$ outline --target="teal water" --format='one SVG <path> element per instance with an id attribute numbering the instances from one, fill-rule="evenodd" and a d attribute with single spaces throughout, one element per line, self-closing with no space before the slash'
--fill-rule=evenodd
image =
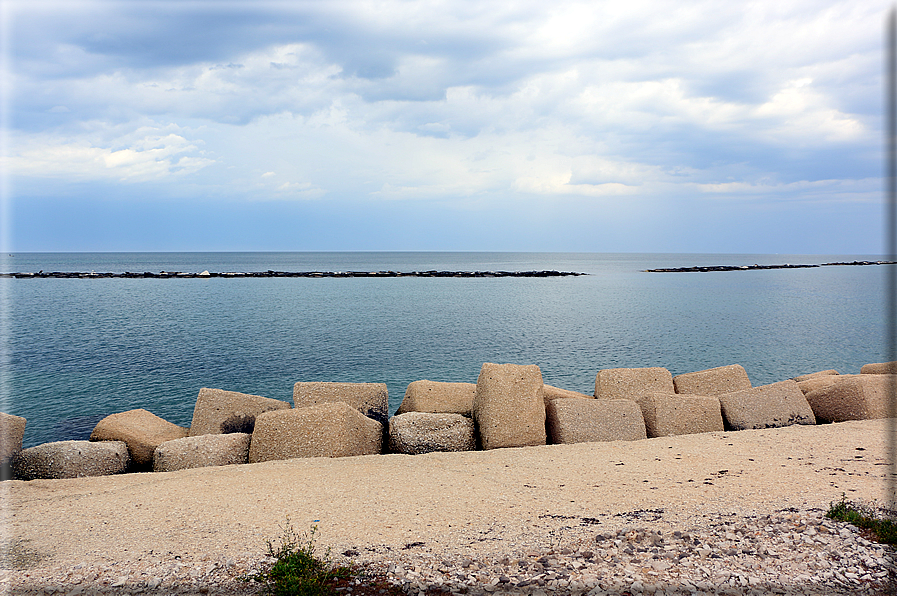
<path id="1" fill-rule="evenodd" d="M 455 253 L 162 253 L 28 254 L 3 255 L 0 271 L 219 271 L 536 270 L 549 269 L 584 272 L 588 276 L 557 278 L 435 278 L 71 279 L 0 279 L 3 318 L 0 399 L 1 410 L 28 418 L 25 446 L 86 436 L 100 416 L 140 407 L 178 424 L 188 426 L 200 387 L 228 389 L 290 401 L 296 381 L 384 382 L 388 385 L 391 413 L 398 407 L 408 382 L 421 379 L 475 382 L 483 361 L 540 365 L 546 383 L 591 394 L 596 372 L 601 368 L 663 366 L 675 374 L 735 363 L 743 364 L 755 386 L 822 369 L 856 373 L 862 364 L 884 360 L 884 266 L 693 273 L 644 273 L 647 268 L 704 265 L 816 263 L 880 258 L 867 255 L 735 255 Z"/>

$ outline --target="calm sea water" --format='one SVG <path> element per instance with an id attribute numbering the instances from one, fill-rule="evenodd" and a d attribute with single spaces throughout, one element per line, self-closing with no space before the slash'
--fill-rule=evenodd
<path id="1" fill-rule="evenodd" d="M 135 279 L 0 279 L 0 312 L 4 313 L 0 365 L 0 410 L 28 418 L 25 446 L 56 440 L 85 438 L 103 415 L 142 407 L 174 423 L 189 426 L 197 393 L 201 387 L 228 389 L 289 401 L 296 381 L 386 382 L 393 413 L 409 382 L 420 379 L 475 382 L 483 362 L 539 364 L 546 383 L 591 394 L 596 372 L 601 368 L 662 366 L 677 374 L 735 363 L 743 364 L 755 386 L 822 369 L 856 374 L 863 363 L 884 361 L 884 266 L 675 274 L 643 273 L 643 269 L 675 266 L 810 263 L 880 258 L 868 255 L 743 255 L 451 253 L 161 253 L 25 254 L 0 256 L 1 271 L 220 271 L 535 270 L 550 269 L 584 272 L 589 276 L 561 278 Z"/>

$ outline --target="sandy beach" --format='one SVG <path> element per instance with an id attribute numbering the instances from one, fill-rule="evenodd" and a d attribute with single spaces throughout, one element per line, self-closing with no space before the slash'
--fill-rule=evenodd
<path id="1" fill-rule="evenodd" d="M 838 499 L 885 502 L 888 421 L 874 420 L 822 425 L 690 435 L 625 442 L 574 444 L 474 452 L 303 459 L 170 472 L 45 481 L 5 481 L 2 486 L 5 556 L 0 581 L 17 591 L 33 588 L 73 569 L 106 568 L 107 577 L 124 568 L 133 577 L 141 568 L 176 561 L 182 566 L 204 563 L 234 567 L 264 557 L 266 540 L 278 538 L 287 519 L 300 532 L 317 525 L 318 542 L 341 558 L 364 564 L 414 560 L 446 560 L 520 557 L 564 549 L 574 554 L 596 545 L 596 536 L 639 525 L 665 532 L 699 530 L 721 516 L 749 517 L 786 511 L 821 512 Z"/>

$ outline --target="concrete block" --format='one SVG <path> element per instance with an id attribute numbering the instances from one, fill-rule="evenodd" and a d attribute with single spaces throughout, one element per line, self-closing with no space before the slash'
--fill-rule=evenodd
<path id="1" fill-rule="evenodd" d="M 384 425 L 388 425 L 388 393 L 387 386 L 383 383 L 308 382 L 298 382 L 294 384 L 293 401 L 294 408 L 299 408 L 327 403 L 340 402 L 346 403 L 354 408 L 364 415 Z"/>
<path id="2" fill-rule="evenodd" d="M 26 418 L 3 413 L 0 413 L 0 466 L 8 466 L 13 457 L 22 450 L 23 440 L 26 424 Z"/>
<path id="3" fill-rule="evenodd" d="M 15 478 L 22 480 L 45 479 L 57 479 L 107 475 L 123 473 L 128 469 L 130 462 L 129 448 L 124 441 L 104 441 L 100 442 L 80 441 L 58 441 L 44 444 L 22 450 L 13 460 L 12 465 Z"/>
<path id="4" fill-rule="evenodd" d="M 461 414 L 418 412 L 410 412 L 391 417 L 389 425 L 389 452 L 413 455 L 434 452 L 472 451 L 476 449 L 475 428 L 472 419 Z"/>
<path id="5" fill-rule="evenodd" d="M 594 396 L 592 396 L 569 390 L 559 388 L 549 385 L 543 383 L 543 396 L 546 402 L 550 400 L 559 399 L 575 398 L 576 399 L 594 399 Z"/>
<path id="6" fill-rule="evenodd" d="M 468 417 L 472 415 L 473 402 L 476 392 L 476 383 L 448 382 L 438 382 L 425 380 L 411 382 L 407 388 L 402 402 L 395 414 L 400 415 L 411 412 L 448 413 L 460 414 Z"/>
<path id="7" fill-rule="evenodd" d="M 563 444 L 587 442 L 625 441 L 644 439 L 647 437 L 641 410 L 636 402 L 629 400 L 582 398 L 549 400 L 546 405 L 546 427 L 551 444 Z"/>
<path id="8" fill-rule="evenodd" d="M 825 370 L 803 375 L 797 376 L 793 378 L 794 381 L 799 383 L 807 380 L 831 376 L 839 375 L 838 371 L 833 369 Z"/>
<path id="9" fill-rule="evenodd" d="M 649 367 L 645 368 L 620 368 L 600 370 L 596 376 L 594 397 L 601 399 L 622 399 L 633 400 L 639 395 L 651 392 L 674 393 L 672 375 L 667 369 L 660 367 Z"/>
<path id="10" fill-rule="evenodd" d="M 777 383 L 725 394 L 718 396 L 722 409 L 723 416 L 730 429 L 736 430 L 770 428 L 788 426 L 794 424 L 807 424 L 811 425 L 816 423 L 813 412 L 797 383 L 792 380 L 785 380 Z"/>
<path id="11" fill-rule="evenodd" d="M 888 417 L 888 397 L 894 390 L 897 385 L 897 375 L 875 373 L 835 377 L 835 381 L 807 392 L 805 396 L 817 419 L 830 422 L 884 418 Z"/>
<path id="12" fill-rule="evenodd" d="M 893 361 L 891 362 L 866 364 L 861 367 L 860 374 L 897 374 L 897 361 Z"/>
<path id="13" fill-rule="evenodd" d="M 713 396 L 750 389 L 752 385 L 744 368 L 740 365 L 735 364 L 694 372 L 681 374 L 673 378 L 675 393 Z"/>
<path id="14" fill-rule="evenodd" d="M 144 409 L 136 409 L 104 417 L 96 426 L 90 436 L 90 441 L 124 441 L 128 446 L 133 465 L 140 467 L 151 467 L 153 463 L 153 453 L 156 447 L 166 441 L 182 438 L 188 436 L 188 430 L 165 420 Z"/>
<path id="15" fill-rule="evenodd" d="M 226 434 L 208 434 L 166 441 L 158 446 L 154 451 L 153 472 L 167 472 L 192 468 L 244 464 L 248 462 L 248 457 L 251 435 L 247 433 L 230 433 Z"/>
<path id="16" fill-rule="evenodd" d="M 497 448 L 542 445 L 546 444 L 545 415 L 545 404 L 542 392 L 543 381 L 539 367 L 534 365 L 523 365 L 484 363 L 479 374 L 473 408 L 473 418 L 477 426 L 481 445 L 484 450 Z"/>
<path id="17" fill-rule="evenodd" d="M 649 393 L 638 398 L 637 402 L 642 412 L 648 437 L 657 437 L 692 434 L 725 430 L 719 399 L 715 396 L 703 396 L 660 393 Z"/>
<path id="18" fill-rule="evenodd" d="M 362 414 L 356 409 L 345 402 L 337 401 L 284 410 L 276 410 L 263 413 L 257 417 L 250 444 L 249 463 L 292 458 L 325 457 L 339 457 L 359 455 L 380 454 L 383 449 L 384 428 L 380 423 Z"/>
<path id="19" fill-rule="evenodd" d="M 218 389 L 201 388 L 195 406 L 189 434 L 191 437 L 209 434 L 244 433 L 251 434 L 253 430 L 256 416 L 267 411 L 290 408 L 289 402 L 248 394 Z"/>

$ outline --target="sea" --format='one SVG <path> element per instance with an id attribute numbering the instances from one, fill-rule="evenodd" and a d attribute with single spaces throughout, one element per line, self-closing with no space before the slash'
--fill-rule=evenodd
<path id="1" fill-rule="evenodd" d="M 433 277 L 82 279 L 0 279 L 0 410 L 27 418 L 24 447 L 52 441 L 88 438 L 95 423 L 106 415 L 141 407 L 178 425 L 189 426 L 199 390 L 205 386 L 291 401 L 293 384 L 300 381 L 380 382 L 388 385 L 390 414 L 399 407 L 408 383 L 419 380 L 475 382 L 483 362 L 537 364 L 547 384 L 592 395 L 598 370 L 621 367 L 666 367 L 673 375 L 736 363 L 744 366 L 755 387 L 827 368 L 856 374 L 864 363 L 885 361 L 885 265 L 684 273 L 648 273 L 645 269 L 718 265 L 807 264 L 882 259 L 875 255 L 501 253 L 455 252 L 217 252 L 209 253 L 13 253 L 0 256 L 0 272 L 76 271 L 81 272 L 428 271 L 571 271 L 588 275 L 564 277 L 437 278 Z"/>

